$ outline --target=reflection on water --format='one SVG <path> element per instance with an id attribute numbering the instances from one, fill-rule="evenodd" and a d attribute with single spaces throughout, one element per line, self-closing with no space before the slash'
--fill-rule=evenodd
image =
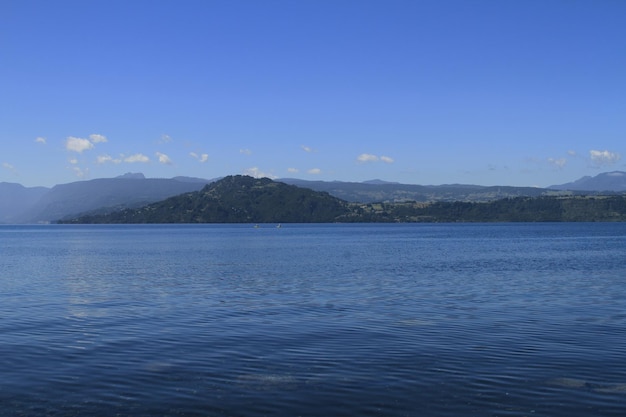
<path id="1" fill-rule="evenodd" d="M 626 370 L 623 349 L 626 333 L 626 265 L 622 262 L 626 241 L 626 225 L 586 224 L 511 225 L 284 225 L 280 228 L 241 226 L 94 226 L 0 227 L 1 314 L 0 329 L 0 404 L 7 415 L 38 416 L 110 415 L 137 416 L 384 415 L 457 416 L 462 415 L 613 416 L 626 413 Z"/>

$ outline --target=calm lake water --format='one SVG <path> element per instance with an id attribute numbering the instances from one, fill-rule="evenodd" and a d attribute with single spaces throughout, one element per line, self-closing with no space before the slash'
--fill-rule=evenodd
<path id="1" fill-rule="evenodd" d="M 626 416 L 626 224 L 589 224 L 333 225 L 262 225 L 257 229 L 249 225 L 43 226 L 0 226 L 0 416 L 611 416 Z"/>

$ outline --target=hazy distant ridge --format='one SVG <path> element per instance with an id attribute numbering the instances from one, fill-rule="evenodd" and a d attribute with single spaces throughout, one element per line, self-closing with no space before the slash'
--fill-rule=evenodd
<path id="1" fill-rule="evenodd" d="M 548 188 L 558 190 L 587 191 L 600 192 L 626 192 L 626 172 L 620 171 L 614 171 L 599 174 L 593 177 L 589 176 L 586 176 L 572 182 L 559 185 L 553 185 Z"/>
<path id="2" fill-rule="evenodd" d="M 87 212 L 104 209 L 117 210 L 129 207 L 137 207 L 184 193 L 198 190 L 211 181 L 186 178 L 170 179 L 147 179 L 141 174 L 127 174 L 116 178 L 89 180 L 57 185 L 49 189 L 43 187 L 25 188 L 16 184 L 8 185 L 4 183 L 0 184 L 0 198 L 2 202 L 0 209 L 0 221 L 4 223 L 33 223 L 54 221 Z"/>
<path id="3" fill-rule="evenodd" d="M 49 222 L 85 214 L 107 213 L 126 208 L 133 208 L 163 200 L 178 195 L 199 190 L 216 180 L 185 177 L 166 179 L 147 178 L 141 173 L 130 173 L 114 178 L 89 180 L 57 185 L 51 188 L 41 187 L 25 187 L 19 184 L 2 182 L 0 186 L 0 223 L 26 223 Z M 626 192 L 626 172 L 614 171 L 591 177 L 584 177 L 574 182 L 552 186 L 547 189 L 528 187 L 494 186 L 484 186 L 464 184 L 434 185 L 414 185 L 374 180 L 362 182 L 314 181 L 285 178 L 276 181 L 327 193 L 348 202 L 370 203 L 377 202 L 398 202 L 413 201 L 422 203 L 431 202 L 487 202 L 505 198 L 534 197 L 572 192 L 579 194 Z"/>
<path id="4" fill-rule="evenodd" d="M 543 195 L 550 192 L 546 189 L 530 187 L 494 186 L 485 186 L 461 184 L 441 185 L 418 185 L 394 183 L 377 180 L 365 182 L 313 181 L 286 178 L 277 180 L 285 183 L 308 188 L 318 191 L 322 191 L 349 202 L 369 203 L 374 202 L 398 202 L 407 201 L 426 202 L 443 201 L 450 202 L 454 201 L 483 202 L 505 198 L 525 196 L 532 197 Z"/>
<path id="5" fill-rule="evenodd" d="M 149 223 L 324 223 L 347 222 L 538 222 L 585 221 L 626 221 L 626 195 L 596 196 L 551 196 L 506 198 L 488 202 L 434 202 L 428 203 L 406 202 L 382 203 L 350 203 L 332 196 L 328 193 L 273 181 L 267 178 L 255 178 L 240 175 L 227 177 L 207 185 L 200 191 L 187 193 L 135 209 L 127 209 L 99 215 L 85 216 L 66 221 L 70 223 L 124 223 L 128 224 Z"/>
<path id="6" fill-rule="evenodd" d="M 13 183 L 1 182 L 0 185 L 0 223 L 17 223 L 23 221 L 25 212 L 29 211 L 50 189 L 45 187 L 25 187 L 20 184 Z"/>

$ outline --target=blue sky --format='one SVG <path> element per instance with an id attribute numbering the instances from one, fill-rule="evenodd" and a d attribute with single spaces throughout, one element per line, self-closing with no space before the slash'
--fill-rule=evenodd
<path id="1" fill-rule="evenodd" d="M 626 0 L 427 1 L 314 0 L 163 0 L 88 0 L 66 1 L 3 0 L 0 9 L 0 180 L 32 186 L 54 184 L 140 172 L 149 177 L 195 176 L 208 179 L 233 174 L 325 180 L 362 181 L 375 178 L 413 184 L 467 183 L 485 185 L 548 186 L 626 167 Z"/>

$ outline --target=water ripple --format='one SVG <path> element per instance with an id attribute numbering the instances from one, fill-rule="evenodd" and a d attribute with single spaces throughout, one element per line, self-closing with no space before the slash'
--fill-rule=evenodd
<path id="1" fill-rule="evenodd" d="M 626 271 L 622 259 L 626 244 L 624 227 L 544 225 L 466 226 L 441 225 L 424 227 L 370 226 L 283 227 L 278 234 L 259 234 L 242 227 L 123 227 L 33 229 L 31 234 L 2 235 L 0 326 L 0 404 L 7 415 L 28 416 L 120 415 L 125 416 L 259 416 L 263 415 L 404 416 L 616 416 L 625 414 L 626 372 L 622 347 L 626 336 Z"/>

